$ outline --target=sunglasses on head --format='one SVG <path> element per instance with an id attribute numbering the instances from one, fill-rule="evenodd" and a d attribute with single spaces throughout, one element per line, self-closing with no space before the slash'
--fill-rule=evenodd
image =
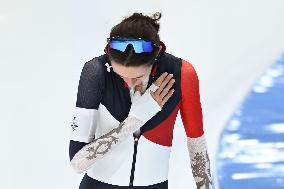
<path id="1" fill-rule="evenodd" d="M 155 47 L 159 47 L 160 46 L 156 44 L 151 41 L 148 41 L 141 38 L 136 38 L 118 37 L 110 37 L 106 39 L 108 43 L 110 48 L 118 50 L 124 52 L 128 45 L 131 44 L 136 54 L 137 53 L 147 52 L 151 52 L 153 51 Z"/>

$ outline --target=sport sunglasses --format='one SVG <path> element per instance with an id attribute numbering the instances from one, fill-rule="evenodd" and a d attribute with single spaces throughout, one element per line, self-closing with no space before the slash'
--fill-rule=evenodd
<path id="1" fill-rule="evenodd" d="M 107 38 L 107 42 L 109 43 L 109 47 L 113 49 L 115 49 L 124 52 L 128 45 L 130 44 L 133 46 L 135 53 L 150 52 L 152 52 L 155 47 L 159 47 L 160 46 L 150 41 L 147 41 L 141 38 L 135 38 L 117 37 L 111 37 Z"/>

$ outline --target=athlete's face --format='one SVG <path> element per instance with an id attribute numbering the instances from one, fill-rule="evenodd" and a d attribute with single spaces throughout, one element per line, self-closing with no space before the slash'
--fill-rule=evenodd
<path id="1" fill-rule="evenodd" d="M 143 80 L 146 79 L 147 75 L 150 71 L 151 66 L 138 66 L 133 67 L 131 66 L 127 67 L 120 64 L 114 61 L 111 61 L 111 64 L 114 71 L 115 72 L 127 83 L 129 87 L 133 87 L 142 83 Z"/>
<path id="2" fill-rule="evenodd" d="M 120 64 L 112 60 L 111 63 L 113 70 L 127 83 L 129 87 L 133 87 L 142 83 L 145 78 L 146 80 L 147 75 L 151 70 L 151 66 L 127 67 Z M 156 55 L 161 51 L 162 47 L 160 44 L 159 50 Z"/>

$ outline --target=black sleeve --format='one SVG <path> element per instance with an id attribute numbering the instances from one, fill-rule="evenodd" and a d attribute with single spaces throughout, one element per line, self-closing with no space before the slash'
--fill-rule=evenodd
<path id="1" fill-rule="evenodd" d="M 87 143 L 88 145 L 88 143 L 76 141 L 70 140 L 69 147 L 69 158 L 71 162 L 72 159 L 79 150 L 83 148 L 83 145 L 84 147 Z"/>
<path id="2" fill-rule="evenodd" d="M 70 162 L 75 154 L 85 145 L 92 141 L 93 138 L 95 138 L 95 133 L 97 125 L 98 108 L 100 104 L 102 98 L 104 87 L 104 69 L 103 64 L 96 58 L 84 63 L 81 73 L 78 87 L 76 105 L 73 112 L 72 121 L 70 125 L 70 133 L 69 154 Z"/>
<path id="3" fill-rule="evenodd" d="M 76 107 L 83 108 L 91 109 L 95 109 L 97 110 L 100 103 L 102 97 L 102 93 L 104 86 L 104 69 L 103 64 L 96 58 L 93 59 L 85 63 L 81 72 L 81 74 L 79 82 L 77 96 Z"/>

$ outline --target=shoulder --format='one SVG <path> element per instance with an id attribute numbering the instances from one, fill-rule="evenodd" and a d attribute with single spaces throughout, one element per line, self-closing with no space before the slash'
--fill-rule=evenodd
<path id="1" fill-rule="evenodd" d="M 192 96 L 189 98 L 199 98 L 199 81 L 197 73 L 194 67 L 189 61 L 183 60 L 182 59 L 181 72 L 181 94 L 183 98 L 184 98 L 189 95 Z"/>
<path id="2" fill-rule="evenodd" d="M 189 76 L 197 78 L 197 73 L 195 68 L 191 62 L 187 60 L 174 55 L 166 52 L 164 52 L 160 59 L 161 62 L 162 60 L 164 67 L 165 65 L 168 69 L 169 70 L 176 71 L 180 70 L 181 77 L 186 76 L 184 75 Z"/>
<path id="3" fill-rule="evenodd" d="M 165 52 L 163 52 L 161 56 L 160 56 L 158 60 L 159 69 L 161 73 L 161 74 L 165 71 L 170 72 L 168 73 L 173 73 L 175 76 L 179 78 L 180 74 L 181 65 L 181 61 L 182 59 L 172 54 Z"/>
<path id="4" fill-rule="evenodd" d="M 182 59 L 181 64 L 181 72 L 182 76 L 186 76 L 197 77 L 197 73 L 195 68 L 192 64 L 192 63 L 186 60 Z"/>
<path id="5" fill-rule="evenodd" d="M 159 61 L 163 62 L 163 64 L 167 64 L 169 66 L 177 66 L 176 62 L 177 63 L 181 63 L 181 61 L 182 59 L 178 57 L 173 54 L 165 52 L 164 51 L 160 57 L 159 56 Z"/>
<path id="6" fill-rule="evenodd" d="M 104 75 L 105 67 L 105 63 L 103 55 L 100 56 L 96 57 L 95 57 L 90 60 L 88 60 L 88 61 L 84 63 L 83 70 L 86 73 L 94 74 L 99 76 L 103 76 Z"/>
<path id="7" fill-rule="evenodd" d="M 90 109 L 97 109 L 102 98 L 103 93 L 105 86 L 105 80 L 104 67 L 102 63 L 103 62 L 99 60 L 99 56 L 94 58 L 84 63 L 84 65 L 82 69 L 78 87 L 76 106 L 78 107 Z"/>

